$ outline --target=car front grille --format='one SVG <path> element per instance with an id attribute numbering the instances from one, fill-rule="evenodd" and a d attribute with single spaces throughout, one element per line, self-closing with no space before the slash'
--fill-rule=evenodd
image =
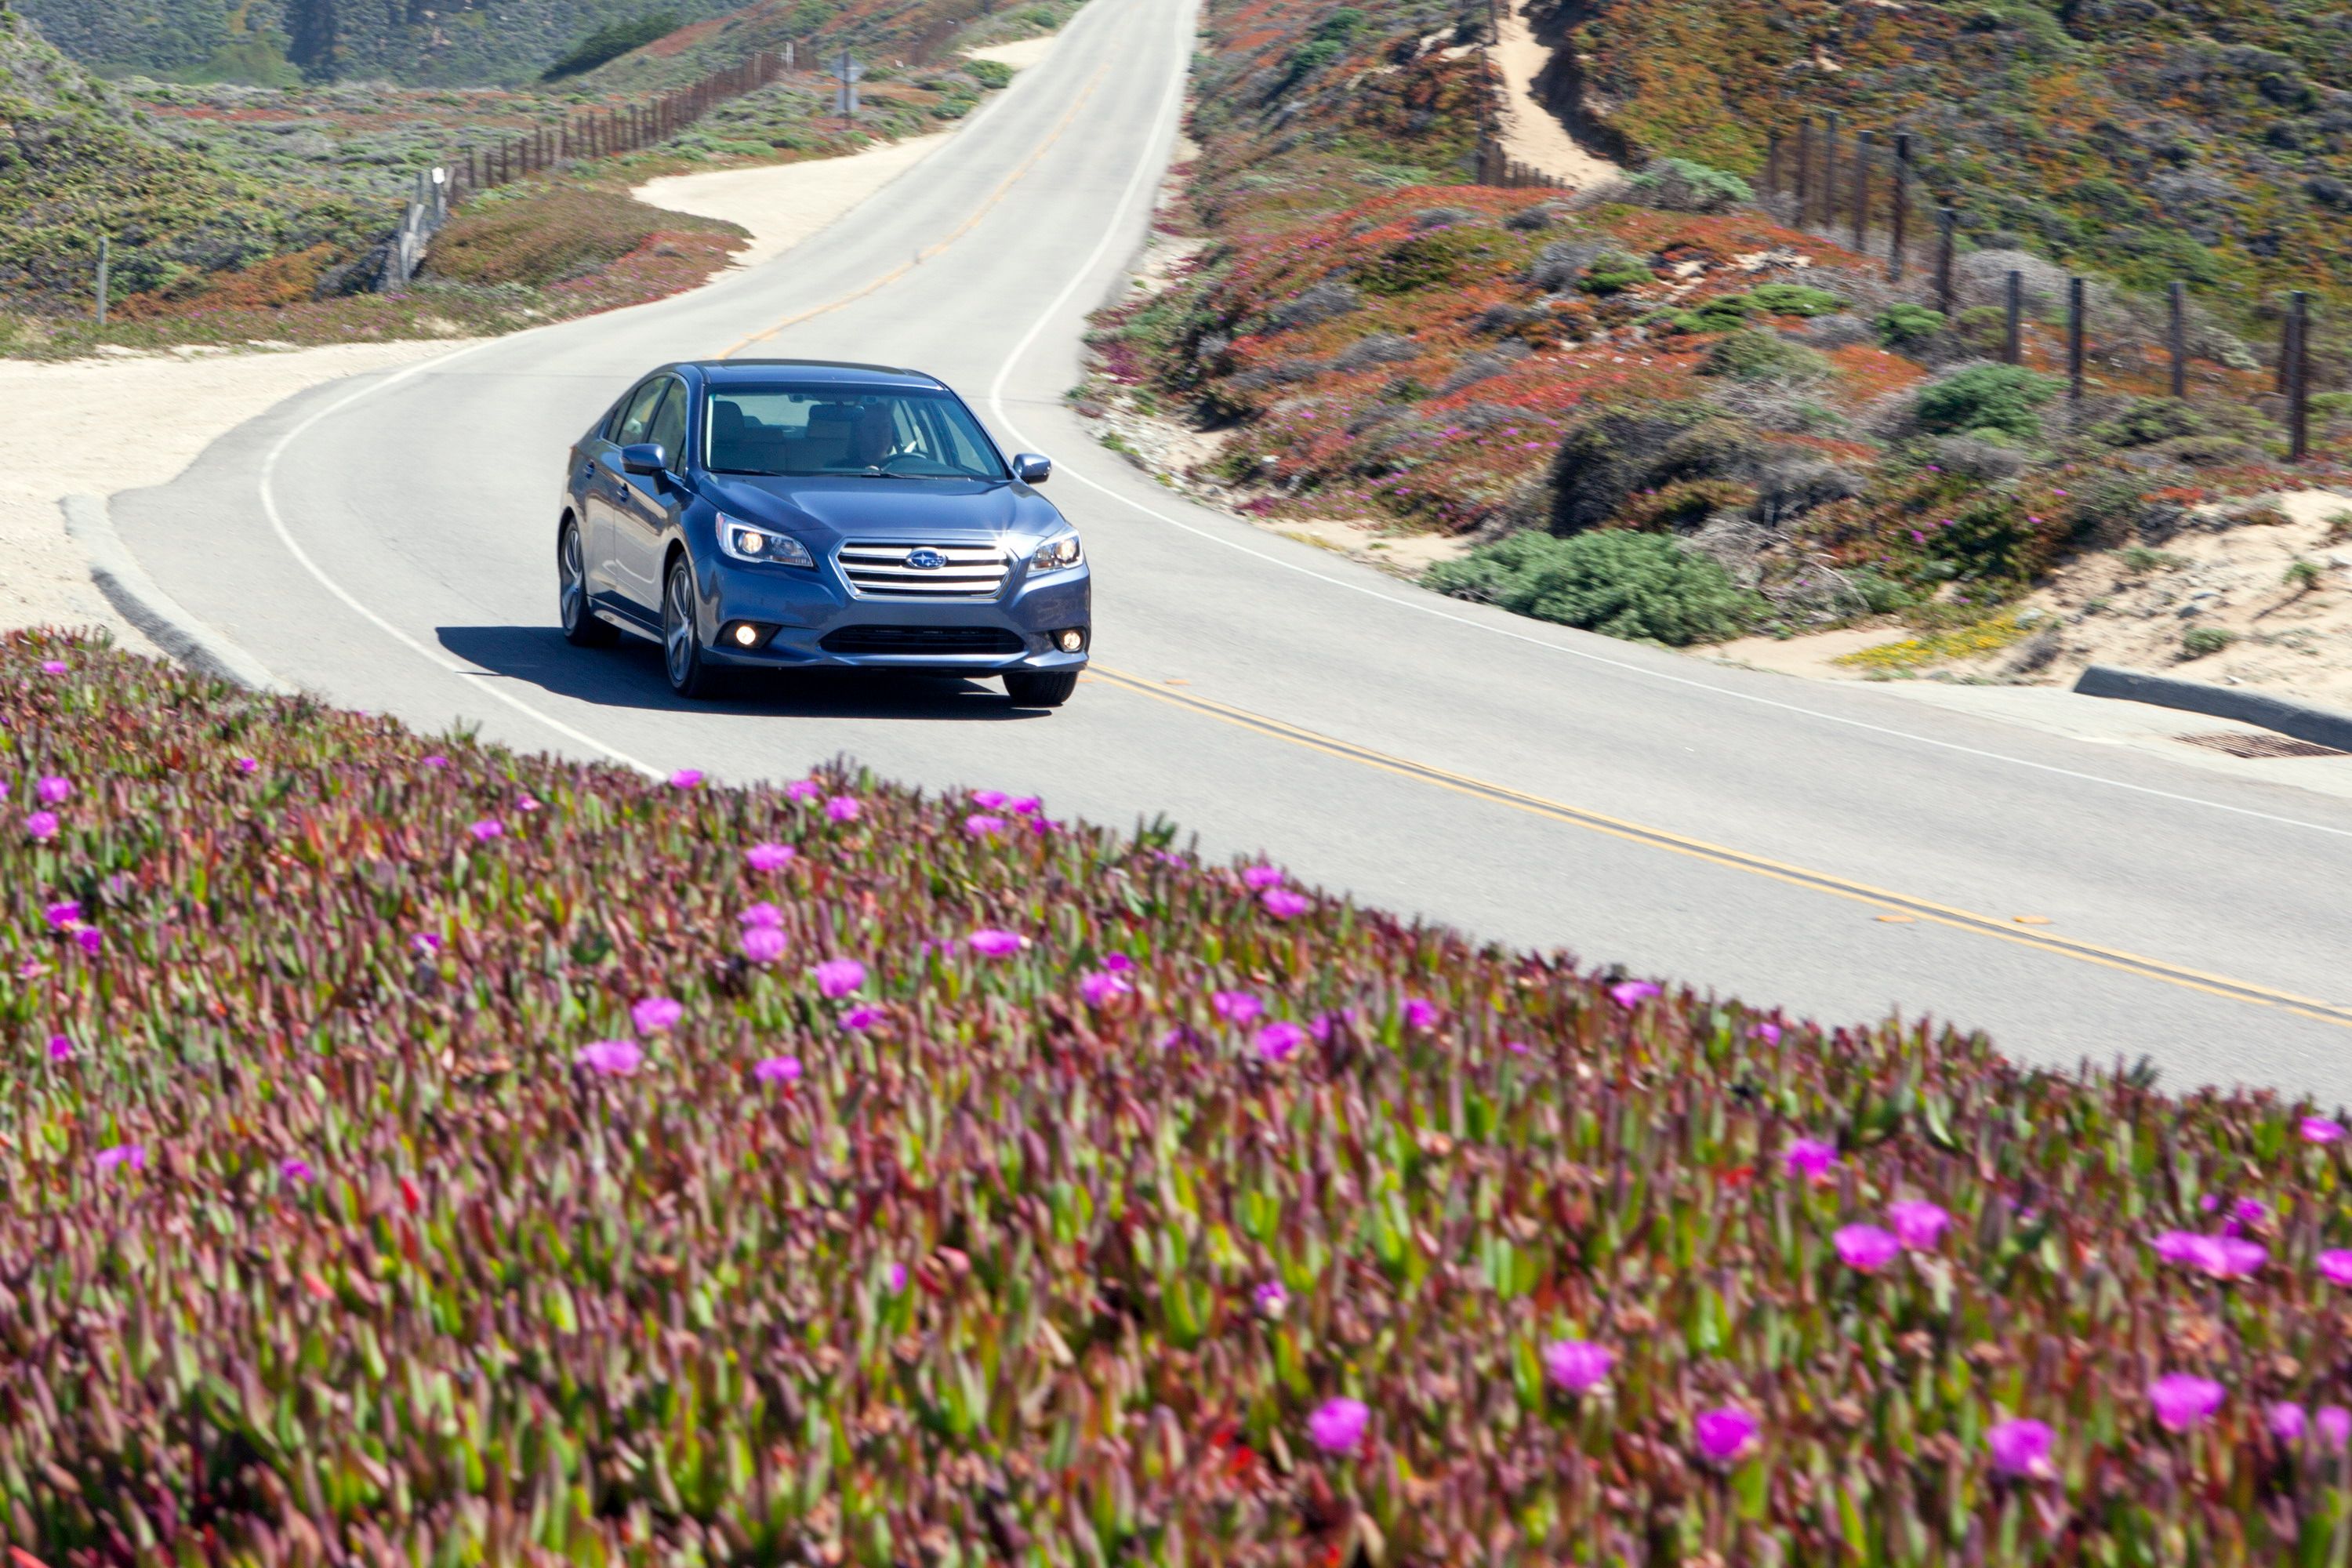
<path id="1" fill-rule="evenodd" d="M 851 541 L 841 546 L 838 562 L 856 593 L 871 597 L 989 599 L 998 595 L 1011 564 L 1003 547 L 992 544 L 932 544 Z M 925 552 L 941 559 L 938 566 L 908 565 L 909 558 Z"/>
<path id="2" fill-rule="evenodd" d="M 822 638 L 819 646 L 831 653 L 848 655 L 1017 655 L 1025 651 L 1025 644 L 1016 633 L 1003 627 L 863 625 L 839 628 Z"/>

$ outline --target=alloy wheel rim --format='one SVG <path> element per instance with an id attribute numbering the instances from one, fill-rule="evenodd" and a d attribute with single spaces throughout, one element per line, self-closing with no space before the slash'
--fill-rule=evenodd
<path id="1" fill-rule="evenodd" d="M 669 672 L 674 681 L 682 681 L 686 677 L 691 658 L 692 618 L 683 570 L 672 573 L 669 584 L 667 626 L 666 629 L 666 644 Z"/>
<path id="2" fill-rule="evenodd" d="M 582 551 L 576 528 L 565 531 L 561 556 L 561 608 L 566 628 L 576 628 L 582 620 L 584 596 L 583 579 Z"/>

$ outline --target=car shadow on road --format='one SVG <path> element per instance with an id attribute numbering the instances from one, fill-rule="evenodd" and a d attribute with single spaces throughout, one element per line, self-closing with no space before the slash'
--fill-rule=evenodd
<path id="1" fill-rule="evenodd" d="M 1026 720 L 1048 717 L 1047 710 L 1013 707 L 998 687 L 955 676 L 814 670 L 746 673 L 730 694 L 709 702 L 690 701 L 671 692 L 662 671 L 659 651 L 651 642 L 629 637 L 610 649 L 572 647 L 554 626 L 476 626 L 436 627 L 438 640 L 448 652 L 499 677 L 577 700 L 606 706 L 680 711 L 712 711 L 769 716 L 981 721 Z"/>

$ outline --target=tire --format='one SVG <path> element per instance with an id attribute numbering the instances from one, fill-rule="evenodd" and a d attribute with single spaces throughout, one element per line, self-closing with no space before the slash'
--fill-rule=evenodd
<path id="1" fill-rule="evenodd" d="M 1008 673 L 1003 679 L 1009 697 L 1015 706 L 1057 708 L 1065 704 L 1074 692 L 1077 679 L 1076 670 L 1045 671 L 1019 671 Z"/>
<path id="2" fill-rule="evenodd" d="M 617 640 L 618 631 L 597 616 L 588 604 L 584 571 L 584 548 L 577 523 L 567 518 L 560 531 L 558 552 L 560 620 L 566 641 L 578 647 L 607 647 Z"/>
<path id="3" fill-rule="evenodd" d="M 673 561 L 665 585 L 663 599 L 663 651 L 666 678 L 674 692 L 689 700 L 707 700 L 721 694 L 722 674 L 706 662 L 698 640 L 695 610 L 695 594 L 690 565 L 682 554 Z"/>

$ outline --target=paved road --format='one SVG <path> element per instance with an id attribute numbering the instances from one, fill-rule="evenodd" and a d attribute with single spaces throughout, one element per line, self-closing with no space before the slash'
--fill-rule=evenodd
<path id="1" fill-rule="evenodd" d="M 2241 1078 L 2352 1100 L 2352 978 L 2342 961 L 2352 804 L 2033 732 L 1874 693 L 1716 668 L 1449 602 L 1181 502 L 1089 442 L 1057 398 L 1076 379 L 1080 322 L 1138 247 L 1174 131 L 1192 18 L 1180 0 L 1093 0 L 1055 50 L 945 149 L 798 251 L 688 298 L 509 338 L 409 373 L 308 393 L 227 437 L 174 485 L 116 500 L 122 534 L 163 586 L 289 679 L 433 727 L 462 716 L 511 743 L 756 778 L 847 752 L 903 780 L 1040 790 L 1055 810 L 1118 824 L 1166 810 L 1219 856 L 1266 847 L 1307 879 L 1516 943 L 1558 948 L 1841 1021 L 1922 1013 L 1990 1031 L 2013 1052 L 2059 1063 L 2151 1054 L 2175 1084 Z M 565 445 L 627 380 L 658 361 L 714 353 L 772 329 L 755 351 L 914 363 L 961 385 L 1010 444 L 1059 458 L 1051 492 L 1085 531 L 1097 571 L 1098 675 L 1058 714 L 1010 713 L 993 689 L 952 682 L 812 684 L 715 708 L 674 702 L 649 646 L 596 654 L 568 649 L 554 629 L 553 510 Z"/>

